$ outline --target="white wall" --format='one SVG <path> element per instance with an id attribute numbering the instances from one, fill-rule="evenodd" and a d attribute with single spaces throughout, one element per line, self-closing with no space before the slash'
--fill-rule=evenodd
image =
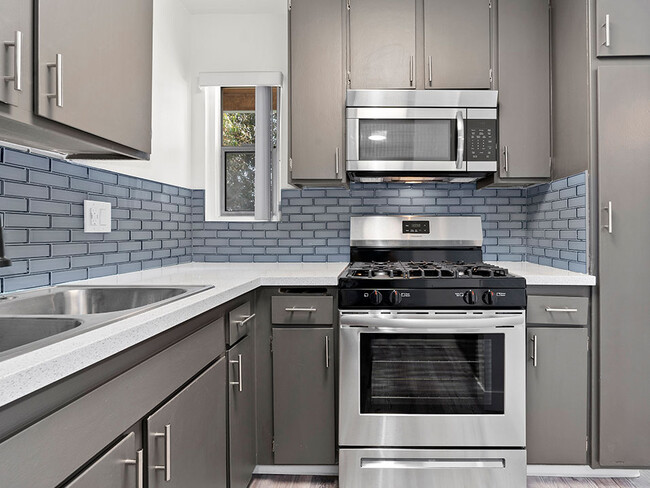
<path id="1" fill-rule="evenodd" d="M 82 161 L 87 165 L 184 187 L 192 187 L 191 152 L 191 109 L 190 98 L 191 82 L 190 43 L 191 15 L 181 0 L 155 0 L 153 16 L 153 77 L 152 100 L 152 152 L 150 161 Z"/>
<path id="2" fill-rule="evenodd" d="M 203 72 L 256 71 L 281 71 L 284 76 L 284 84 L 282 88 L 281 125 L 281 151 L 282 185 L 286 186 L 287 173 L 288 119 L 288 92 L 287 88 L 288 66 L 288 16 L 286 0 L 265 0 L 274 8 L 251 14 L 227 13 L 207 13 L 192 15 L 191 22 L 192 137 L 192 188 L 205 188 L 204 113 L 203 95 L 198 86 L 198 73 Z"/>

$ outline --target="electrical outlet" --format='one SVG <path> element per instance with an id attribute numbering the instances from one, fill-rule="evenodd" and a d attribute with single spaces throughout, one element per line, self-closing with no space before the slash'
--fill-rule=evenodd
<path id="1" fill-rule="evenodd" d="M 89 233 L 109 233 L 111 230 L 111 204 L 107 202 L 101 202 L 88 200 L 84 200 L 84 232 Z"/>

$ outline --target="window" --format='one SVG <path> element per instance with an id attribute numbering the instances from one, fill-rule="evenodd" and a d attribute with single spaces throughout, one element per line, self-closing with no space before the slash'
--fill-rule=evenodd
<path id="1" fill-rule="evenodd" d="M 268 80 L 270 73 L 226 73 L 222 74 L 202 74 L 199 81 L 204 91 L 206 116 L 206 220 L 279 220 L 278 148 L 280 87 L 281 75 L 277 74 L 278 81 Z"/>

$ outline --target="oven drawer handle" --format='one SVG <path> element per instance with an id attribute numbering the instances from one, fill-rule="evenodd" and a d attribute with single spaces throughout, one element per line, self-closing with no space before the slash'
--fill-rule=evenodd
<path id="1" fill-rule="evenodd" d="M 284 309 L 286 310 L 284 311 L 292 313 L 295 312 L 301 312 L 312 313 L 317 311 L 317 308 L 311 307 L 288 307 Z"/>
<path id="2" fill-rule="evenodd" d="M 361 468 L 366 469 L 454 469 L 477 468 L 505 468 L 505 459 L 411 459 L 383 459 L 361 458 Z"/>

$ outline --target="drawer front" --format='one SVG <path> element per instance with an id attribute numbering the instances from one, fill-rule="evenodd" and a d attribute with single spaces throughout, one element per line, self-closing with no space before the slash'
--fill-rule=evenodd
<path id="1" fill-rule="evenodd" d="M 536 296 L 529 296 L 527 308 L 527 323 L 532 324 L 567 325 L 583 326 L 587 325 L 589 309 L 589 298 L 583 297 L 558 297 Z"/>
<path id="2" fill-rule="evenodd" d="M 329 325 L 333 324 L 333 297 L 329 296 L 277 296 L 272 298 L 272 324 L 317 325 Z"/>
<path id="3" fill-rule="evenodd" d="M 251 302 L 247 302 L 231 311 L 229 315 L 228 346 L 229 345 L 235 344 L 238 340 L 247 335 L 255 320 L 255 315 L 252 311 Z"/>

